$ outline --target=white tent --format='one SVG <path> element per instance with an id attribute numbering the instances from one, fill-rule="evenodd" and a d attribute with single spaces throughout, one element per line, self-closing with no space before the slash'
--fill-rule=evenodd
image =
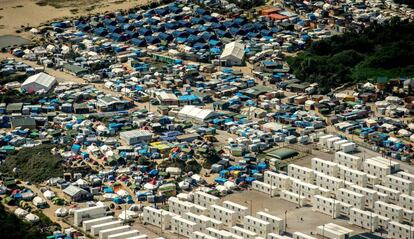
<path id="1" fill-rule="evenodd" d="M 7 190 L 7 187 L 3 186 L 5 185 L 0 185 L 0 195 L 6 194 Z"/>
<path id="2" fill-rule="evenodd" d="M 38 222 L 40 219 L 37 215 L 30 213 L 25 216 L 25 220 L 32 223 Z"/>
<path id="3" fill-rule="evenodd" d="M 14 212 L 15 215 L 20 218 L 24 218 L 25 216 L 29 214 L 29 212 L 21 208 L 16 208 L 16 210 Z"/>
<path id="4" fill-rule="evenodd" d="M 45 205 L 46 204 L 48 203 L 42 198 L 38 196 L 37 196 L 32 200 L 34 201 L 32 201 L 35 206 L 37 207 L 41 207 Z"/>
<path id="5" fill-rule="evenodd" d="M 122 189 L 121 189 L 117 191 L 117 195 L 122 197 L 126 197 L 130 194 L 128 192 Z"/>
<path id="6" fill-rule="evenodd" d="M 55 211 L 55 215 L 58 217 L 64 217 L 68 215 L 69 213 L 69 211 L 67 209 L 63 208 L 59 208 Z"/>
<path id="7" fill-rule="evenodd" d="M 57 195 L 52 191 L 48 190 L 44 192 L 43 195 L 46 199 L 50 200 Z"/>
<path id="8" fill-rule="evenodd" d="M 178 116 L 185 119 L 190 119 L 195 120 L 199 122 L 203 122 L 215 116 L 217 114 L 212 110 L 206 109 L 202 109 L 198 107 L 191 105 L 186 105 L 179 111 Z"/>
<path id="9" fill-rule="evenodd" d="M 22 89 L 30 93 L 31 92 L 38 92 L 43 91 L 48 92 L 57 82 L 56 78 L 45 73 L 39 73 L 37 74 L 29 77 L 25 80 L 21 86 Z"/>
<path id="10" fill-rule="evenodd" d="M 236 42 L 231 42 L 227 44 L 226 45 L 220 57 L 220 60 L 225 61 L 227 66 L 238 65 L 242 65 L 244 58 L 245 53 L 244 52 L 244 48 L 245 48 L 244 44 L 243 44 Z"/>

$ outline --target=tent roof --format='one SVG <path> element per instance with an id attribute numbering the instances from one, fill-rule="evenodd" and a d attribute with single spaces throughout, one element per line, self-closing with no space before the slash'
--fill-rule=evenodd
<path id="1" fill-rule="evenodd" d="M 228 57 L 231 56 L 235 57 L 239 59 L 243 59 L 244 55 L 244 48 L 245 48 L 244 44 L 243 44 L 236 42 L 233 42 L 226 44 L 222 54 L 221 57 L 222 58 Z"/>

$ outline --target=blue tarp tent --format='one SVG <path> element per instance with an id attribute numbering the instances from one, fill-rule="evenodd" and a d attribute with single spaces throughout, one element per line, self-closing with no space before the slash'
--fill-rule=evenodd
<path id="1" fill-rule="evenodd" d="M 117 204 L 121 204 L 125 203 L 125 200 L 123 198 L 117 197 L 113 199 L 113 202 Z"/>
<path id="2" fill-rule="evenodd" d="M 80 151 L 81 147 L 79 144 L 73 144 L 71 150 L 72 151 L 76 153 Z"/>

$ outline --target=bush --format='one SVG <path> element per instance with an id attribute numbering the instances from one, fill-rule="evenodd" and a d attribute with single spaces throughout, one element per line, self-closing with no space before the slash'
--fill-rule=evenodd
<path id="1" fill-rule="evenodd" d="M 64 171 L 60 157 L 52 154 L 51 149 L 55 146 L 51 145 L 42 145 L 32 148 L 24 148 L 17 152 L 18 153 L 7 158 L 4 164 L 0 166 L 0 171 L 11 175 L 13 174 L 17 177 L 22 179 L 36 183 L 42 182 L 52 177 L 62 177 L 64 172 Z M 12 172 L 14 168 L 18 168 L 16 172 Z"/>
<path id="2" fill-rule="evenodd" d="M 48 217 L 41 213 L 35 213 L 40 217 L 40 221 L 34 225 L 32 225 L 17 218 L 14 214 L 7 212 L 2 204 L 0 204 L 0 238 L 15 239 L 34 239 L 45 238 L 53 233 L 57 229 L 59 229 L 59 226 L 51 221 Z"/>
<path id="3" fill-rule="evenodd" d="M 414 77 L 414 23 L 402 22 L 398 19 L 393 19 L 386 24 L 380 25 L 374 24 L 366 29 L 362 33 L 350 32 L 341 35 L 337 35 L 330 38 L 312 43 L 309 49 L 299 54 L 295 57 L 291 57 L 287 59 L 293 73 L 298 78 L 305 81 L 319 83 L 321 92 L 326 92 L 335 87 L 350 83 L 365 81 L 370 78 L 381 77 Z"/>

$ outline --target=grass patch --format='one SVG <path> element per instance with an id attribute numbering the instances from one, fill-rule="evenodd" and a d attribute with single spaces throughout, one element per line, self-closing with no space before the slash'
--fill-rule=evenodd
<path id="1" fill-rule="evenodd" d="M 55 146 L 51 145 L 42 145 L 32 148 L 24 148 L 19 151 L 14 155 L 7 158 L 4 164 L 0 166 L 0 171 L 11 175 L 15 174 L 14 175 L 18 178 L 36 183 L 42 182 L 52 177 L 62 177 L 64 172 L 60 156 L 54 155 L 51 153 L 51 149 Z M 17 168 L 17 172 L 13 173 L 13 169 Z"/>

